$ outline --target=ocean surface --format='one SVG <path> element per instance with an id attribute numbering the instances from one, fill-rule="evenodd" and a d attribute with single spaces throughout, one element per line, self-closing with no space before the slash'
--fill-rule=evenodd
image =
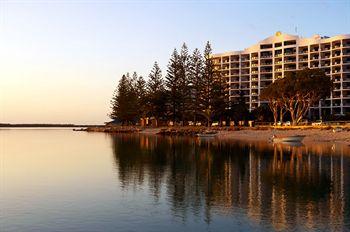
<path id="1" fill-rule="evenodd" d="M 145 231 L 322 231 L 350 231 L 350 147 L 334 144 L 289 144 L 285 145 L 268 143 L 210 139 L 164 137 L 141 135 L 113 135 L 101 133 L 74 132 L 70 129 L 0 129 L 0 232 L 54 232 L 67 231 L 72 232 Z"/>

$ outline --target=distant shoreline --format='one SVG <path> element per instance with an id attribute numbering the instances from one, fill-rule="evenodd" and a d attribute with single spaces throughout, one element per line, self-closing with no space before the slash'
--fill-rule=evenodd
<path id="1" fill-rule="evenodd" d="M 0 124 L 0 128 L 10 128 L 27 127 L 41 127 L 45 128 L 56 127 L 93 127 L 102 127 L 105 125 L 95 125 L 77 124 L 33 124 L 27 123 L 19 124 L 1 123 Z"/>

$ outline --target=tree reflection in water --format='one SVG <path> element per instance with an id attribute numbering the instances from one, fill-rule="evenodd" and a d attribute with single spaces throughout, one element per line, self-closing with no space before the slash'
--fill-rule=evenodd
<path id="1" fill-rule="evenodd" d="M 213 214 L 230 215 L 243 212 L 255 223 L 269 222 L 276 230 L 293 229 L 320 229 L 343 230 L 349 225 L 350 161 L 346 148 L 338 150 L 334 147 L 318 145 L 310 147 L 253 142 L 247 143 L 236 141 L 203 140 L 190 138 L 164 137 L 136 135 L 112 135 L 114 155 L 122 188 L 127 191 L 131 188 L 136 191 L 140 188 L 148 188 L 155 202 L 159 202 L 164 197 L 174 216 L 181 217 L 184 221 L 189 214 L 199 217 L 203 216 L 206 222 L 210 224 Z"/>

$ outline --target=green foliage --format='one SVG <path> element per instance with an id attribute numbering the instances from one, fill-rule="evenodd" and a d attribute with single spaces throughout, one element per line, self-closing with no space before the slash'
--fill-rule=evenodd
<path id="1" fill-rule="evenodd" d="M 166 101 L 166 95 L 165 91 L 164 80 L 163 81 L 161 70 L 157 62 L 155 62 L 153 67 L 149 75 L 149 78 L 147 84 L 147 100 L 146 102 L 148 110 L 148 115 L 151 116 L 155 117 L 157 119 L 161 117 L 164 117 L 165 113 Z"/>
<path id="2" fill-rule="evenodd" d="M 244 121 L 250 119 L 250 113 L 246 103 L 245 102 L 245 98 L 243 92 L 240 92 L 240 97 L 235 101 L 230 101 L 229 106 L 229 107 L 227 110 L 227 115 L 229 118 L 237 123 L 239 121 Z"/>
<path id="3" fill-rule="evenodd" d="M 167 73 L 165 81 L 165 85 L 167 89 L 168 101 L 169 110 L 168 115 L 173 119 L 171 120 L 176 121 L 179 117 L 180 100 L 178 97 L 180 94 L 180 57 L 176 49 L 174 49 L 174 50 L 169 61 L 168 66 Z"/>
<path id="4" fill-rule="evenodd" d="M 123 75 L 120 81 L 112 99 L 111 104 L 111 110 L 110 117 L 115 120 L 120 120 L 124 124 L 131 124 L 137 122 L 138 112 L 138 98 L 135 84 L 137 79 L 137 75 L 135 72 L 132 79 L 128 73 L 125 75 Z"/>
<path id="5" fill-rule="evenodd" d="M 227 96 L 226 92 L 227 88 L 225 79 L 221 76 L 220 72 L 215 70 L 214 64 L 212 59 L 212 50 L 211 46 L 209 42 L 207 42 L 204 52 L 204 58 L 203 81 L 203 86 L 201 90 L 201 96 L 200 98 L 201 102 L 200 107 L 201 105 L 201 111 L 207 120 L 207 125 L 210 125 L 210 121 L 215 117 L 219 118 L 223 117 L 227 107 Z"/>
<path id="6" fill-rule="evenodd" d="M 273 120 L 273 116 L 271 111 L 268 105 L 264 104 L 262 104 L 251 113 L 256 121 L 264 122 L 268 122 Z"/>
<path id="7" fill-rule="evenodd" d="M 325 75 L 324 71 L 320 69 L 306 69 L 293 72 L 287 72 L 284 78 L 277 80 L 262 91 L 260 96 L 262 100 L 268 100 L 271 110 L 276 117 L 278 110 L 282 111 L 283 110 L 287 111 L 290 115 L 293 125 L 295 125 L 299 123 L 305 115 L 311 106 L 315 105 L 318 101 L 327 97 L 333 88 L 333 82 L 329 77 Z"/>
<path id="8" fill-rule="evenodd" d="M 204 78 L 203 80 L 204 70 L 204 61 L 202 55 L 199 50 L 200 49 L 195 48 L 190 58 L 189 65 L 189 75 L 190 95 L 190 99 L 189 110 L 194 122 L 197 122 L 198 117 L 198 113 L 199 115 L 201 111 L 201 97 L 202 91 L 205 85 Z"/>

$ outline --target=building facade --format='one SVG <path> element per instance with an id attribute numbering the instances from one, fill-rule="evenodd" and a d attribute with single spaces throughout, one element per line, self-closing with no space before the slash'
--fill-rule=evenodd
<path id="1" fill-rule="evenodd" d="M 229 94 L 230 100 L 234 100 L 243 95 L 250 111 L 254 110 L 262 104 L 259 98 L 261 90 L 276 80 L 283 77 L 286 72 L 310 68 L 322 68 L 328 76 L 334 80 L 335 87 L 329 97 L 310 109 L 309 117 L 317 118 L 327 114 L 344 115 L 350 113 L 350 34 L 333 36 L 334 37 L 323 37 L 316 35 L 310 38 L 302 38 L 298 36 L 278 32 L 273 36 L 269 37 L 254 45 L 242 51 L 235 51 L 212 55 L 215 66 L 227 80 L 229 89 Z"/>

